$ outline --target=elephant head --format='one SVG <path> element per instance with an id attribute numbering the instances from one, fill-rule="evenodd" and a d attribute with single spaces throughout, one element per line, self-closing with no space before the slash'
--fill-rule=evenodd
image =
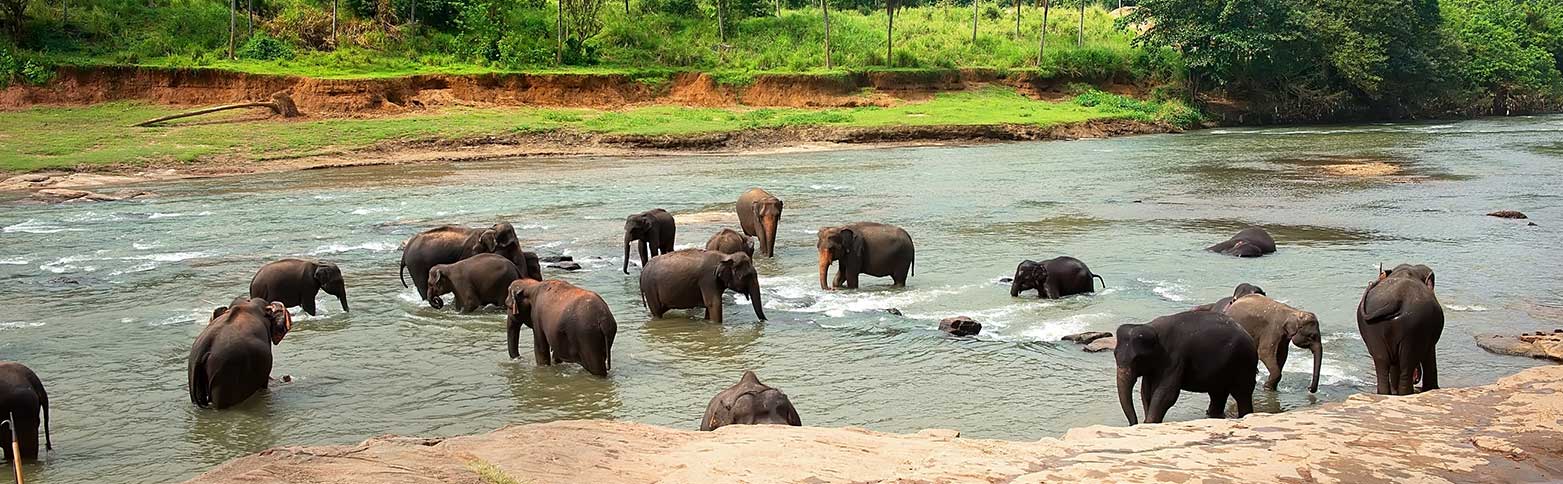
<path id="1" fill-rule="evenodd" d="M 463 259 L 479 254 L 496 252 L 500 247 L 498 240 L 500 233 L 493 229 L 485 229 L 480 232 L 474 234 L 467 239 L 464 249 Z"/>
<path id="2" fill-rule="evenodd" d="M 1267 295 L 1263 289 L 1255 285 L 1247 283 L 1241 283 L 1235 287 L 1232 298 L 1235 299 L 1243 296 L 1252 294 Z"/>
<path id="3" fill-rule="evenodd" d="M 717 272 L 717 280 L 722 287 L 746 295 L 750 300 L 754 311 L 758 319 L 762 321 L 766 320 L 762 307 L 762 303 L 757 273 L 749 256 L 741 252 L 723 256 L 718 265 Z"/>
<path id="4" fill-rule="evenodd" d="M 754 201 L 751 208 L 753 213 L 760 225 L 761 231 L 759 237 L 767 257 L 775 257 L 775 244 L 779 221 L 783 208 L 783 202 L 779 199 L 772 197 Z"/>
<path id="5" fill-rule="evenodd" d="M 1117 368 L 1116 377 L 1117 392 L 1121 407 L 1130 425 L 1138 424 L 1138 420 L 1132 400 L 1132 387 L 1139 378 L 1147 373 L 1166 367 L 1169 356 L 1161 343 L 1159 333 L 1150 324 L 1126 324 L 1118 327 L 1116 331 L 1117 344 L 1114 350 L 1114 355 Z"/>
<path id="6" fill-rule="evenodd" d="M 345 284 L 342 272 L 335 264 L 329 263 L 318 263 L 313 274 L 313 278 L 316 284 L 326 293 L 336 296 L 339 300 L 344 312 L 349 312 Z"/>
<path id="7" fill-rule="evenodd" d="M 441 309 L 444 304 L 441 296 L 447 293 L 454 292 L 454 285 L 448 274 L 450 264 L 441 264 L 432 267 L 429 271 L 428 276 L 428 301 L 431 307 L 435 309 Z"/>
<path id="8" fill-rule="evenodd" d="M 532 305 L 532 299 L 531 290 L 542 283 L 529 279 L 520 279 L 511 283 L 508 289 L 506 298 L 507 324 L 511 325 L 518 324 L 531 327 L 533 323 L 531 319 Z"/>
<path id="9" fill-rule="evenodd" d="M 495 250 L 518 246 L 518 236 L 512 224 L 506 222 L 502 222 L 494 225 L 489 229 L 495 233 Z"/>
<path id="10" fill-rule="evenodd" d="M 1283 325 L 1285 333 L 1296 347 L 1310 350 L 1313 355 L 1313 371 L 1312 378 L 1309 388 L 1309 393 L 1316 393 L 1320 376 L 1322 361 L 1322 342 L 1319 323 L 1315 314 L 1307 311 L 1294 310 L 1286 319 Z"/>
<path id="11" fill-rule="evenodd" d="M 650 213 L 643 213 L 627 216 L 624 232 L 624 259 L 622 271 L 628 275 L 630 248 L 631 241 L 640 240 L 639 253 L 642 261 L 648 260 L 647 244 L 657 244 L 661 240 L 658 225 Z"/>
<path id="12" fill-rule="evenodd" d="M 818 232 L 817 248 L 819 252 L 819 263 L 818 267 L 820 287 L 824 290 L 834 289 L 828 282 L 829 265 L 834 261 L 841 261 L 840 271 L 846 273 L 856 273 L 861 263 L 861 257 L 864 250 L 864 243 L 862 239 L 853 229 L 844 227 L 823 227 Z"/>
<path id="13" fill-rule="evenodd" d="M 291 329 L 292 323 L 291 315 L 283 304 L 279 302 L 269 302 L 255 298 L 240 297 L 235 299 L 228 307 L 219 307 L 214 309 L 211 320 L 213 322 L 231 313 L 236 316 L 247 313 L 258 317 L 267 322 L 267 330 L 273 345 L 278 345 Z"/>
<path id="14" fill-rule="evenodd" d="M 1018 297 L 1021 292 L 1034 289 L 1041 291 L 1046 295 L 1045 284 L 1047 277 L 1047 272 L 1044 264 L 1031 260 L 1024 260 L 1017 267 L 1011 282 L 1011 297 Z"/>
<path id="15" fill-rule="evenodd" d="M 1435 290 L 1436 278 L 1433 270 L 1428 266 L 1420 264 L 1413 265 L 1407 264 L 1401 264 L 1390 270 L 1381 270 L 1378 280 L 1382 281 L 1384 279 L 1392 277 L 1400 277 L 1414 280 L 1420 282 L 1425 285 L 1431 290 Z"/>
<path id="16" fill-rule="evenodd" d="M 1222 254 L 1245 258 L 1258 257 L 1262 256 L 1264 252 L 1262 248 L 1245 240 L 1238 240 L 1229 248 L 1221 252 Z"/>

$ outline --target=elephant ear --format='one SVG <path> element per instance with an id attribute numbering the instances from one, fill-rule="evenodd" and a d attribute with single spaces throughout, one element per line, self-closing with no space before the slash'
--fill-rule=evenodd
<path id="1" fill-rule="evenodd" d="M 215 321 L 221 317 L 229 311 L 229 307 L 224 306 L 222 307 L 218 307 L 213 310 L 211 318 L 209 321 Z"/>
<path id="2" fill-rule="evenodd" d="M 280 343 L 291 329 L 292 323 L 292 316 L 282 302 L 272 302 L 264 307 L 263 311 L 269 322 L 272 342 L 275 346 Z"/>
<path id="3" fill-rule="evenodd" d="M 334 264 L 326 263 L 321 263 L 316 266 L 313 275 L 314 281 L 319 285 L 324 286 L 333 279 L 333 273 L 339 273 L 339 269 Z"/>
<path id="4" fill-rule="evenodd" d="M 498 250 L 499 245 L 497 232 L 491 229 L 488 229 L 481 233 L 478 239 L 478 246 L 474 251 L 480 253 L 492 253 Z"/>
<path id="5" fill-rule="evenodd" d="M 775 199 L 775 204 L 776 210 L 778 214 L 783 211 L 784 206 L 784 202 L 780 199 Z"/>
<path id="6" fill-rule="evenodd" d="M 1436 281 L 1436 277 L 1433 271 L 1427 267 L 1426 276 L 1423 281 L 1430 290 L 1435 289 Z"/>
<path id="7" fill-rule="evenodd" d="M 518 244 L 518 238 L 513 225 L 509 223 L 502 222 L 496 224 L 490 229 L 496 233 L 496 243 L 497 247 L 509 247 Z"/>
<path id="8" fill-rule="evenodd" d="M 717 271 L 719 281 L 730 281 L 734 280 L 737 263 L 737 258 L 733 255 L 727 255 L 720 260 Z"/>
<path id="9" fill-rule="evenodd" d="M 843 228 L 839 233 L 842 243 L 843 251 L 848 254 L 857 253 L 860 249 L 859 244 L 862 242 L 855 232 L 855 231 L 849 228 Z"/>

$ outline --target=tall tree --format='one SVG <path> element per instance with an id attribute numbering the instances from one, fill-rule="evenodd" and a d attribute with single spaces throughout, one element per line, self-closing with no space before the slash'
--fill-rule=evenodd
<path id="1" fill-rule="evenodd" d="M 1079 23 L 1079 27 L 1077 39 L 1077 47 L 1084 46 L 1084 33 L 1086 9 L 1086 0 L 1080 0 Z"/>
<path id="2" fill-rule="evenodd" d="M 1022 35 L 1021 30 L 1021 11 L 1023 0 L 1013 0 L 1015 4 L 1015 39 L 1020 39 Z"/>
<path id="3" fill-rule="evenodd" d="M 235 58 L 236 17 L 236 12 L 238 0 L 229 0 L 230 11 L 229 34 L 227 53 L 229 58 L 231 59 Z"/>
<path id="4" fill-rule="evenodd" d="M 973 11 L 972 20 L 972 37 L 971 41 L 974 45 L 977 39 L 978 27 L 978 8 L 980 1 L 978 0 L 972 0 Z"/>
<path id="5" fill-rule="evenodd" d="M 247 12 L 247 30 L 246 37 L 253 36 L 254 32 L 254 0 L 246 0 L 247 2 L 246 8 Z"/>
<path id="6" fill-rule="evenodd" d="M 564 40 L 565 32 L 564 22 L 565 0 L 558 0 L 558 5 L 557 26 L 556 31 L 557 35 L 556 40 L 556 65 L 563 65 Z"/>
<path id="7" fill-rule="evenodd" d="M 886 65 L 894 67 L 893 46 L 893 35 L 894 19 L 897 0 L 886 0 L 887 16 L 887 44 Z"/>
<path id="8" fill-rule="evenodd" d="M 62 24 L 68 24 L 69 20 L 68 13 L 69 13 L 68 6 L 68 0 L 61 0 L 61 12 Z"/>
<path id="9" fill-rule="evenodd" d="M 330 44 L 333 49 L 337 46 L 338 38 L 338 0 L 332 0 L 331 7 L 331 35 Z"/>
<path id="10" fill-rule="evenodd" d="M 1044 61 L 1045 55 L 1046 39 L 1048 28 L 1048 20 L 1051 0 L 1041 0 L 1042 4 L 1043 14 L 1042 22 L 1039 35 L 1039 52 L 1037 60 L 1037 66 L 1041 67 Z"/>
<path id="11" fill-rule="evenodd" d="M 0 7 L 3 7 L 6 12 L 10 22 L 9 28 L 10 34 L 15 42 L 19 44 L 22 40 L 25 23 L 25 11 L 28 5 L 28 0 L 0 0 Z"/>
<path id="12" fill-rule="evenodd" d="M 727 43 L 726 22 L 726 0 L 714 0 L 715 5 L 717 12 L 718 27 L 720 44 L 725 46 Z"/>
<path id="13" fill-rule="evenodd" d="M 825 68 L 828 70 L 832 68 L 831 58 L 830 29 L 828 0 L 819 0 L 821 1 L 824 30 L 824 44 Z"/>

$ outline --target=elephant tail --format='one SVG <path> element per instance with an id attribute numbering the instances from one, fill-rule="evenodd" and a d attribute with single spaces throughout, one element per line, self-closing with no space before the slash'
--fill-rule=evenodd
<path id="1" fill-rule="evenodd" d="M 41 381 L 36 374 L 29 372 L 27 376 L 30 385 L 37 395 L 42 412 L 43 422 L 45 434 L 46 450 L 52 450 L 52 438 L 50 428 L 50 414 L 48 396 L 47 392 Z"/>
<path id="2" fill-rule="evenodd" d="M 1092 277 L 1101 282 L 1103 290 L 1107 288 L 1107 286 L 1104 279 L 1099 275 L 1093 273 L 1091 276 Z"/>
<path id="3" fill-rule="evenodd" d="M 189 390 L 192 403 L 200 407 L 206 407 L 210 405 L 211 399 L 209 381 L 206 375 L 206 366 L 209 353 L 203 353 L 198 357 L 190 368 L 189 383 Z"/>
<path id="4" fill-rule="evenodd" d="M 405 288 L 409 287 L 405 279 L 404 274 L 407 266 L 404 260 L 400 265 L 398 275 L 401 282 Z"/>

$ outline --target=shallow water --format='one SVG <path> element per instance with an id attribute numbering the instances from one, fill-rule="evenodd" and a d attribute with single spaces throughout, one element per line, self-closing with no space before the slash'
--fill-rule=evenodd
<path id="1" fill-rule="evenodd" d="M 326 170 L 141 185 L 161 197 L 117 204 L 45 206 L 6 202 L 0 216 L 0 358 L 28 363 L 45 381 L 53 401 L 55 453 L 30 469 L 30 483 L 180 481 L 231 458 L 273 446 L 350 443 L 383 433 L 430 436 L 483 432 L 506 424 L 578 418 L 620 419 L 694 429 L 709 398 L 749 369 L 789 394 L 806 424 L 904 432 L 955 427 L 968 437 L 1036 439 L 1091 424 L 1124 425 L 1114 394 L 1112 358 L 1055 341 L 1065 334 L 1143 321 L 1219 298 L 1240 282 L 1256 283 L 1278 299 L 1319 314 L 1325 336 L 1325 373 L 1318 395 L 1306 393 L 1310 356 L 1295 349 L 1278 393 L 1256 392 L 1259 412 L 1286 411 L 1371 390 L 1372 370 L 1354 324 L 1353 309 L 1379 263 L 1422 262 L 1436 267 L 1448 321 L 1439 350 L 1444 386 L 1484 384 L 1537 362 L 1487 354 L 1472 344 L 1471 334 L 1553 328 L 1563 302 L 1559 272 L 1563 116 L 1441 123 L 1217 130 L 1100 140 L 747 156 L 540 160 Z M 594 379 L 575 366 L 545 367 L 506 359 L 501 312 L 493 309 L 467 316 L 429 309 L 397 281 L 398 243 L 420 230 L 445 222 L 484 225 L 512 220 L 526 245 L 546 255 L 572 254 L 587 270 L 545 273 L 601 292 L 620 323 L 610 379 Z M 618 273 L 622 218 L 633 212 L 664 206 L 680 218 L 678 245 L 699 246 L 721 226 L 736 226 L 731 203 L 749 186 L 763 186 L 787 201 L 777 259 L 758 261 L 769 322 L 757 323 L 744 301 L 729 301 L 727 325 L 716 326 L 673 311 L 666 320 L 651 321 L 638 300 L 636 278 Z M 322 293 L 322 317 L 303 317 L 276 351 L 275 375 L 295 378 L 229 412 L 193 408 L 185 390 L 185 357 L 211 310 L 244 293 L 256 267 L 282 256 L 310 256 L 338 262 L 347 275 L 353 312 L 345 315 Z M 816 287 L 813 231 L 820 226 L 862 220 L 896 223 L 912 232 L 920 253 L 909 289 L 891 290 L 887 280 L 865 279 L 863 290 L 824 293 Z M 1011 297 L 999 281 L 1020 261 L 1064 254 L 1083 258 L 1110 286 L 1096 295 L 1053 301 Z M 1282 248 L 1275 255 L 1245 261 L 1200 251 L 1246 224 L 1268 225 Z M 938 318 L 965 314 L 985 324 L 976 339 L 953 339 L 936 332 Z M 1201 418 L 1205 397 L 1186 393 L 1169 420 Z M 1482 216 L 1498 208 L 1524 211 L 1540 226 Z M 1395 171 L 1375 177 L 1347 176 L 1343 164 Z"/>

